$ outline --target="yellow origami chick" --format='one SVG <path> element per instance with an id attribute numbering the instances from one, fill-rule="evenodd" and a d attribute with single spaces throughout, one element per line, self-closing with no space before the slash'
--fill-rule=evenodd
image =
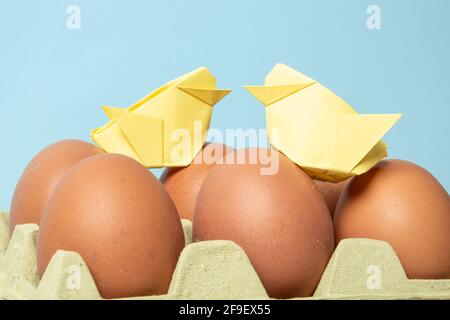
<path id="1" fill-rule="evenodd" d="M 101 128 L 94 129 L 91 133 L 91 139 L 108 153 L 117 153 L 126 155 L 137 160 L 146 167 L 179 166 L 188 166 L 205 143 L 205 136 L 210 124 L 212 107 L 230 92 L 230 90 L 216 90 L 216 80 L 206 67 L 201 67 L 166 84 L 126 109 L 104 106 L 103 108 L 110 121 Z"/>
<path id="2" fill-rule="evenodd" d="M 264 86 L 246 86 L 245 88 L 265 106 L 268 134 L 271 145 L 283 153 L 295 163 L 302 167 L 307 174 L 314 178 L 332 182 L 338 182 L 355 175 L 359 175 L 367 171 L 387 155 L 387 146 L 380 139 L 395 123 L 400 118 L 401 114 L 358 114 L 343 100 L 318 82 L 283 64 L 277 64 L 266 77 Z"/>

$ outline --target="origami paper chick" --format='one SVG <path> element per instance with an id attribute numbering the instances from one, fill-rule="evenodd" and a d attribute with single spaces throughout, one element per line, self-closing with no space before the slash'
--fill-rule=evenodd
<path id="1" fill-rule="evenodd" d="M 387 146 L 380 139 L 394 124 L 400 118 L 401 114 L 359 114 L 342 99 L 318 82 L 283 64 L 277 64 L 266 77 L 264 86 L 245 86 L 245 88 L 265 106 L 268 134 L 271 145 L 283 153 L 294 162 L 303 168 L 305 172 L 313 178 L 333 182 L 338 182 L 355 175 L 359 175 L 367 171 L 387 155 Z"/>
<path id="2" fill-rule="evenodd" d="M 166 84 L 126 109 L 104 106 L 103 108 L 110 121 L 101 128 L 94 129 L 91 133 L 91 139 L 108 153 L 117 153 L 126 155 L 137 160 L 146 167 L 159 167 L 188 166 L 204 145 L 206 132 L 209 127 L 212 107 L 228 94 L 230 90 L 216 90 L 216 80 L 206 67 L 201 67 Z"/>

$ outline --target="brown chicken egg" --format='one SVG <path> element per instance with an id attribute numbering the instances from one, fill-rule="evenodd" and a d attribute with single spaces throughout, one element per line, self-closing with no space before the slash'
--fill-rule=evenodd
<path id="1" fill-rule="evenodd" d="M 56 186 L 70 168 L 82 160 L 93 155 L 104 153 L 101 149 L 92 144 L 78 140 L 63 140 L 47 147 L 41 151 L 33 158 L 24 171 L 16 187 L 12 201 L 10 212 L 9 227 L 11 235 L 14 230 L 15 226 L 19 224 L 34 223 L 39 224 L 42 211 L 45 204 Z"/>
<path id="2" fill-rule="evenodd" d="M 185 167 L 176 167 L 166 168 L 160 178 L 160 180 L 171 197 L 175 204 L 181 218 L 192 220 L 194 212 L 196 199 L 201 186 L 206 176 L 215 163 L 220 163 L 224 155 L 228 152 L 234 149 L 226 145 L 214 143 L 207 143 L 204 147 L 197 155 L 189 166 Z"/>
<path id="3" fill-rule="evenodd" d="M 335 183 L 323 181 L 315 180 L 314 181 L 319 191 L 324 197 L 332 217 L 334 216 L 336 205 L 340 195 L 347 184 L 349 183 L 350 179 L 341 182 Z"/>
<path id="4" fill-rule="evenodd" d="M 41 277 L 54 253 L 59 249 L 78 252 L 88 265 L 102 297 L 112 298 L 163 294 L 167 292 L 175 266 L 185 242 L 181 222 L 172 200 L 154 175 L 136 161 L 123 155 L 113 154 L 105 154 L 91 157 L 77 164 L 66 174 L 52 194 L 43 212 L 37 244 L 37 260 L 39 273 Z"/>
<path id="5" fill-rule="evenodd" d="M 354 177 L 343 192 L 338 202 L 334 219 L 336 241 L 347 238 L 367 238 L 387 241 L 395 250 L 409 278 L 426 279 L 435 279 L 450 278 L 450 199 L 448 193 L 431 174 L 419 166 L 407 161 L 399 160 L 385 160 L 378 164 L 368 172 L 360 176 Z"/>
<path id="6" fill-rule="evenodd" d="M 334 249 L 334 242 L 332 221 L 326 203 L 313 182 L 302 170 L 283 155 L 274 150 L 256 149 L 240 149 L 226 155 L 226 164 L 216 164 L 205 179 L 198 195 L 193 223 L 193 236 L 195 241 L 210 240 L 232 240 L 244 249 L 269 295 L 275 298 L 286 298 L 312 295 Z"/>

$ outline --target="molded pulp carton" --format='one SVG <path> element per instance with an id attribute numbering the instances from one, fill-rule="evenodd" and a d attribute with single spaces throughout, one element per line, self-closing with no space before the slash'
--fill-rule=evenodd
<path id="1" fill-rule="evenodd" d="M 348 239 L 340 242 L 331 259 L 314 294 L 310 299 L 450 299 L 450 280 L 408 280 L 400 262 L 391 246 L 383 241 L 364 239 Z M 0 217 L 0 299 L 101 299 L 92 276 L 80 255 L 75 252 L 59 251 L 53 256 L 42 279 L 38 277 L 36 261 L 36 239 L 39 228 L 34 224 L 18 225 L 9 240 L 7 213 L 1 212 Z M 182 220 L 186 241 L 186 246 L 181 254 L 167 294 L 159 296 L 137 297 L 129 299 L 270 299 L 244 251 L 236 244 L 230 241 L 208 241 L 191 243 L 192 231 L 190 220 Z"/>

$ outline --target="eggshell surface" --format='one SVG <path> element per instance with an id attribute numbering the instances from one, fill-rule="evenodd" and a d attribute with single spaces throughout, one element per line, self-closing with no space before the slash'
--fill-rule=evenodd
<path id="1" fill-rule="evenodd" d="M 341 182 L 336 183 L 314 180 L 315 183 L 319 191 L 324 197 L 332 217 L 334 216 L 334 214 L 337 202 L 345 186 L 349 183 L 351 179 L 346 180 Z"/>
<path id="2" fill-rule="evenodd" d="M 10 234 L 12 234 L 16 225 L 21 224 L 32 223 L 39 224 L 41 215 L 43 208 L 56 186 L 69 169 L 82 160 L 91 156 L 103 153 L 101 149 L 92 144 L 78 140 L 64 140 L 55 143 L 47 147 L 38 153 L 30 162 L 25 169 L 16 187 L 10 209 Z"/>
<path id="3" fill-rule="evenodd" d="M 395 250 L 409 278 L 414 279 L 439 279 L 450 278 L 450 199 L 448 193 L 431 174 L 419 166 L 407 161 L 391 159 L 382 161 L 368 172 L 360 176 L 353 178 L 342 194 L 338 202 L 334 219 L 336 241 L 347 238 L 367 238 L 387 241 Z"/>
<path id="4" fill-rule="evenodd" d="M 222 144 L 210 143 L 205 145 L 203 149 L 198 153 L 191 164 L 186 167 L 176 167 L 166 168 L 161 176 L 160 180 L 171 197 L 176 206 L 181 218 L 192 220 L 195 208 L 195 203 L 201 186 L 206 176 L 210 170 L 216 163 L 220 163 L 224 155 L 228 152 L 233 150 L 233 148 Z"/>
<path id="5" fill-rule="evenodd" d="M 195 241 L 212 240 L 231 240 L 241 246 L 247 254 L 269 295 L 275 298 L 286 298 L 312 295 L 333 251 L 334 243 L 332 221 L 326 203 L 313 182 L 302 170 L 283 155 L 274 150 L 270 151 L 262 150 L 276 156 L 273 161 L 279 161 L 276 170 L 272 170 L 272 174 L 263 174 L 261 169 L 273 165 L 259 157 L 254 163 L 250 160 L 240 161 L 214 166 L 206 178 L 199 192 L 193 223 L 193 236 Z M 237 159 L 251 159 L 250 153 L 263 149 L 242 149 L 228 154 L 226 158 L 233 157 Z"/>
<path id="6" fill-rule="evenodd" d="M 179 255 L 184 246 L 184 237 L 180 219 L 172 200 L 154 175 L 133 159 L 117 154 L 105 154 L 88 158 L 72 168 L 60 182 L 50 198 L 44 210 L 37 245 L 37 258 L 39 274 L 42 276 L 51 257 L 58 249 L 78 252 L 88 265 L 101 295 L 105 298 L 115 298 L 165 294 L 168 289 Z"/>

